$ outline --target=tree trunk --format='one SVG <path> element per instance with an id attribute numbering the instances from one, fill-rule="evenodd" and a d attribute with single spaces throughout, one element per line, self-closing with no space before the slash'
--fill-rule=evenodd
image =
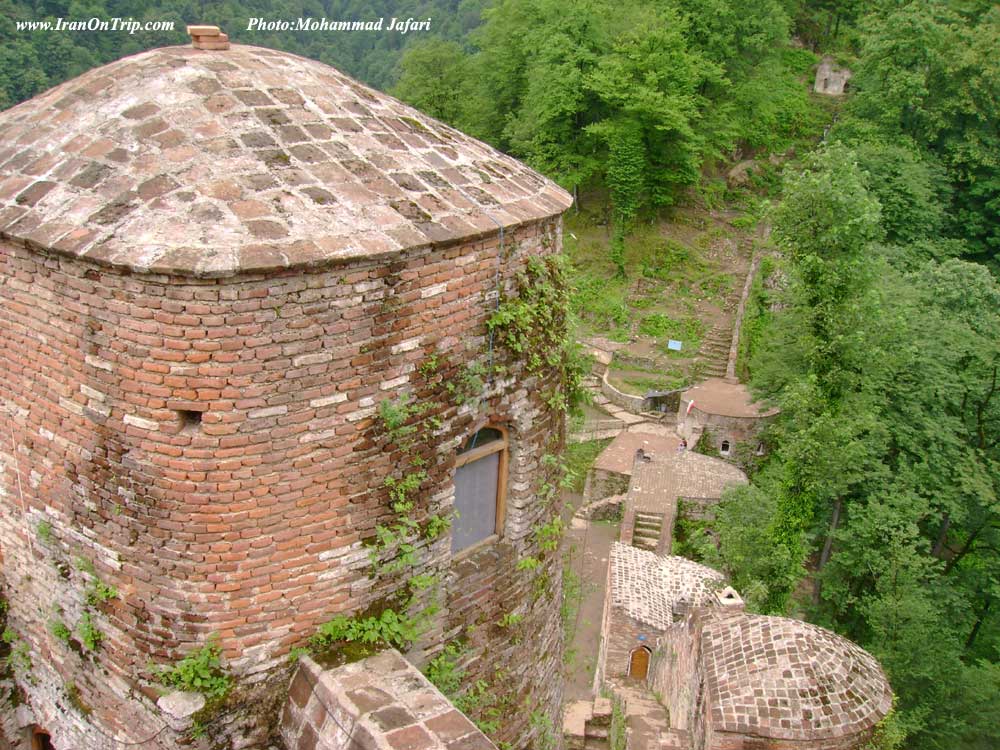
<path id="1" fill-rule="evenodd" d="M 947 576 L 954 568 L 957 564 L 970 550 L 974 541 L 985 528 L 988 524 L 985 523 L 971 533 L 962 547 L 948 562 L 942 574 Z"/>
<path id="2" fill-rule="evenodd" d="M 814 604 L 818 605 L 820 601 L 822 585 L 818 576 L 831 557 L 834 535 L 838 527 L 842 508 L 842 500 L 839 496 L 835 501 L 830 526 L 818 564 L 817 569 L 817 580 L 814 589 Z"/>
<path id="3" fill-rule="evenodd" d="M 966 651 L 970 650 L 974 644 L 981 626 L 984 621 L 992 603 L 992 599 L 988 596 L 983 607 L 966 641 L 965 646 Z"/>
<path id="4" fill-rule="evenodd" d="M 950 515 L 946 512 L 945 512 L 939 532 L 931 553 L 935 557 L 940 558 L 946 544 L 948 531 L 950 526 Z"/>

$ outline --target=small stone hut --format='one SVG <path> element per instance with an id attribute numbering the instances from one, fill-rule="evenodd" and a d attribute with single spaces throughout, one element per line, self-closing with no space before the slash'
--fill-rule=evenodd
<path id="1" fill-rule="evenodd" d="M 737 458 L 740 452 L 763 454 L 765 447 L 759 440 L 759 432 L 780 413 L 776 407 L 771 407 L 754 400 L 746 386 L 733 379 L 719 378 L 710 378 L 693 386 L 682 393 L 677 416 L 678 432 L 693 447 L 704 434 L 721 457 L 731 460 Z"/>
<path id="2" fill-rule="evenodd" d="M 559 563 L 538 547 L 536 530 L 558 512 L 540 493 L 550 478 L 544 457 L 562 444 L 559 371 L 533 371 L 485 325 L 501 299 L 515 301 L 524 285 L 559 283 L 549 258 L 561 248 L 561 215 L 572 201 L 563 190 L 512 159 L 322 64 L 267 48 L 155 49 L 91 71 L 0 114 L 0 566 L 15 645 L 33 667 L 16 678 L 25 701 L 17 712 L 0 713 L 1 732 L 20 750 L 32 735 L 56 748 L 177 748 L 183 735 L 164 723 L 149 662 L 166 668 L 215 639 L 236 687 L 208 721 L 213 747 L 269 748 L 289 681 L 288 655 L 330 618 L 407 606 L 427 615 L 412 658 L 418 661 L 461 634 L 469 679 L 487 679 L 505 712 L 498 740 L 529 747 L 538 729 L 531 710 L 555 719 L 560 703 Z M 397 534 L 414 552 L 394 568 L 398 546 L 376 532 L 394 527 L 404 512 L 420 528 Z M 519 634 L 492 626 L 506 614 L 520 615 Z M 529 554 L 543 563 L 534 571 L 518 570 L 517 562 Z"/>
<path id="3" fill-rule="evenodd" d="M 587 478 L 584 495 L 589 502 L 615 495 L 624 494 L 628 489 L 638 453 L 648 456 L 659 456 L 676 452 L 680 441 L 678 437 L 668 432 L 651 432 L 635 430 L 624 430 L 617 435 L 597 457 Z"/>
<path id="4" fill-rule="evenodd" d="M 829 96 L 841 96 L 845 94 L 853 72 L 848 68 L 839 66 L 831 56 L 824 56 L 817 68 L 814 85 L 814 92 Z"/>
<path id="5" fill-rule="evenodd" d="M 738 468 L 720 459 L 688 450 L 676 451 L 646 456 L 637 456 L 624 502 L 620 541 L 663 554 L 671 553 L 675 525 L 682 512 L 687 519 L 706 519 L 714 516 L 714 509 L 726 489 L 748 483 L 747 476 Z"/>
<path id="6" fill-rule="evenodd" d="M 620 678 L 646 679 L 653 654 L 674 622 L 691 608 L 709 606 L 725 588 L 724 577 L 721 573 L 682 557 L 660 555 L 615 541 L 609 554 L 608 577 L 602 623 L 602 640 L 595 676 L 595 683 L 598 688 L 605 680 Z"/>

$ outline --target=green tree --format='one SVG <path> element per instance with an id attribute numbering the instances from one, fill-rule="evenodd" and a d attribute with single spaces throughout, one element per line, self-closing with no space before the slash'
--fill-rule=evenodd
<path id="1" fill-rule="evenodd" d="M 412 44 L 403 54 L 400 64 L 401 73 L 398 82 L 391 93 L 432 116 L 459 127 L 464 123 L 468 104 L 469 88 L 467 82 L 468 60 L 464 49 L 456 42 L 434 38 Z"/>

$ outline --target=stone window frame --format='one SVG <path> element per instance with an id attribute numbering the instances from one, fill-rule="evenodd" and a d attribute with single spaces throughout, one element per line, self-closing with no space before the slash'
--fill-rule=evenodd
<path id="1" fill-rule="evenodd" d="M 720 444 L 720 455 L 727 457 L 731 455 L 732 451 L 732 445 L 730 439 L 723 439 Z"/>
<path id="2" fill-rule="evenodd" d="M 477 425 L 470 433 L 470 437 L 485 429 L 495 430 L 501 434 L 501 438 L 464 452 L 458 454 L 456 458 L 455 471 L 468 464 L 496 453 L 500 453 L 497 471 L 497 495 L 495 505 L 495 514 L 494 533 L 460 550 L 452 552 L 452 559 L 457 560 L 467 557 L 500 540 L 503 536 L 506 519 L 506 511 L 507 489 L 510 459 L 510 430 L 504 425 L 488 420 Z"/>

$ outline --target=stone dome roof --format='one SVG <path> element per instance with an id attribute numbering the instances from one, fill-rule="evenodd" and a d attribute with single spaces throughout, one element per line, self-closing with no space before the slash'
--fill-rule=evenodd
<path id="1" fill-rule="evenodd" d="M 828 630 L 793 619 L 749 614 L 741 614 L 713 619 L 704 626 L 702 650 L 706 671 L 706 688 L 711 700 L 711 721 L 716 730 L 791 740 L 820 740 L 853 735 L 871 728 L 888 713 L 892 705 L 892 690 L 878 662 L 859 646 Z"/>
<path id="2" fill-rule="evenodd" d="M 684 391 L 681 396 L 683 402 L 694 401 L 694 407 L 704 413 L 732 417 L 751 418 L 771 416 L 778 413 L 779 409 L 754 401 L 746 386 L 742 383 L 729 381 L 723 378 L 709 378 Z"/>
<path id="3" fill-rule="evenodd" d="M 659 630 L 664 630 L 672 624 L 674 610 L 679 606 L 708 606 L 714 603 L 714 593 L 723 587 L 724 576 L 718 571 L 679 556 L 663 556 L 615 541 L 612 546 L 610 556 L 610 576 L 612 604 L 633 618 Z"/>
<path id="4" fill-rule="evenodd" d="M 320 63 L 271 49 L 234 45 L 227 51 L 206 51 L 185 47 L 158 48 L 90 71 L 0 114 L 0 237 L 138 271 L 213 276 L 323 263 L 341 258 L 388 255 L 407 248 L 471 238 L 562 213 L 572 202 L 565 191 L 514 159 Z"/>

